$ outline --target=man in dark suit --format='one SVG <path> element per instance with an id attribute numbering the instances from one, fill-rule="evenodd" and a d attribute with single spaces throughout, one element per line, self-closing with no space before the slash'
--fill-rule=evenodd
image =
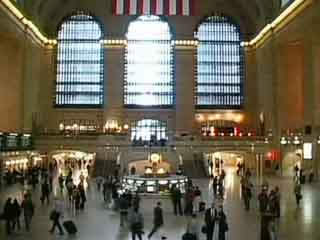
<path id="1" fill-rule="evenodd" d="M 149 233 L 148 238 L 149 239 L 151 239 L 152 235 L 159 230 L 159 229 L 164 223 L 163 216 L 163 212 L 161 206 L 161 202 L 158 202 L 156 207 L 154 209 L 154 226 L 151 232 Z"/>
<path id="2" fill-rule="evenodd" d="M 214 202 L 211 207 L 206 210 L 205 217 L 205 222 L 206 230 L 207 240 L 212 240 L 213 238 L 214 229 L 218 214 L 216 208 Z"/>
<path id="3" fill-rule="evenodd" d="M 178 186 L 173 186 L 173 188 L 171 190 L 171 196 L 173 203 L 174 210 L 174 214 L 177 215 L 179 210 L 180 217 L 181 216 L 183 215 L 181 201 L 182 196 L 181 192 L 179 188 L 176 187 Z"/>

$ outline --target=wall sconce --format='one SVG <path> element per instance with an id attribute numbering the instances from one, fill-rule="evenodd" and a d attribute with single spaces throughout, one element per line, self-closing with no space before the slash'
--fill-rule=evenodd
<path id="1" fill-rule="evenodd" d="M 287 137 L 281 137 L 280 142 L 281 145 L 285 145 L 289 143 L 288 142 L 286 138 Z"/>
<path id="2" fill-rule="evenodd" d="M 301 141 L 298 136 L 295 136 L 293 142 L 293 144 L 298 145 L 302 142 Z"/>
<path id="3" fill-rule="evenodd" d="M 64 131 L 64 127 L 65 128 L 63 123 L 60 123 L 59 125 L 59 129 L 60 131 Z"/>

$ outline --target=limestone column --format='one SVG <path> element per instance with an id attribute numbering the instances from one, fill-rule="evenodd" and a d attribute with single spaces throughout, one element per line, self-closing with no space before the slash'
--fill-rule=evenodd
<path id="1" fill-rule="evenodd" d="M 39 100 L 40 83 L 39 81 L 43 80 L 41 77 L 41 68 L 45 67 L 41 60 L 41 54 L 43 50 L 41 46 L 34 44 L 30 39 L 26 38 L 24 42 L 23 69 L 24 69 L 23 74 L 23 94 L 24 100 L 23 98 L 24 107 L 23 105 L 24 110 L 23 119 L 23 127 L 26 132 L 32 130 L 32 123 L 34 116 L 40 109 L 40 98 Z M 50 94 L 47 98 L 51 99 Z"/>
<path id="2" fill-rule="evenodd" d="M 124 61 L 125 57 L 125 46 L 121 45 L 117 46 L 112 46 L 106 47 L 105 52 L 105 110 L 104 108 L 105 116 L 105 120 L 112 119 L 122 121 L 124 108 L 123 109 L 124 99 L 124 85 L 125 63 Z"/>
<path id="3" fill-rule="evenodd" d="M 177 46 L 175 51 L 176 55 L 176 70 L 175 74 L 176 86 L 176 106 L 175 129 L 175 133 L 187 132 L 192 133 L 195 128 L 195 71 L 196 61 L 195 54 L 197 49 L 194 46 L 188 47 Z"/>
<path id="4" fill-rule="evenodd" d="M 4 35 L 0 35 L 0 73 L 0 110 L 2 117 L 0 120 L 0 127 L 1 131 L 21 131 L 23 127 L 23 48 L 20 42 L 16 39 L 10 36 Z"/>
<path id="5" fill-rule="evenodd" d="M 59 116 L 57 116 L 57 112 L 54 108 L 55 100 L 55 92 L 56 70 L 56 48 L 43 48 L 41 54 L 41 66 L 39 86 L 39 92 L 37 93 L 39 101 L 39 107 L 40 109 L 38 113 L 34 116 L 37 123 L 37 128 L 43 130 L 44 128 L 51 129 L 57 129 L 58 127 Z"/>

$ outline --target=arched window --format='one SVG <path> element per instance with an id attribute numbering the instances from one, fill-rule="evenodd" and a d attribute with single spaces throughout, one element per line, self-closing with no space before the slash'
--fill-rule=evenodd
<path id="1" fill-rule="evenodd" d="M 197 64 L 196 100 L 197 108 L 208 109 L 238 109 L 242 107 L 243 103 L 243 85 L 245 72 L 244 55 L 244 50 L 241 44 L 242 39 L 239 26 L 230 21 L 227 17 L 221 16 L 213 16 L 208 18 L 199 25 L 197 36 L 199 43 L 198 47 Z"/>
<path id="2" fill-rule="evenodd" d="M 93 17 L 82 13 L 79 13 L 66 19 L 61 25 L 58 34 L 57 67 L 56 92 L 56 98 L 55 103 L 57 107 L 84 107 L 93 108 L 102 107 L 103 104 L 104 92 L 103 84 L 104 80 L 104 64 L 103 41 L 102 43 L 103 35 L 102 28 L 98 21 Z"/>
<path id="3" fill-rule="evenodd" d="M 128 30 L 127 37 L 128 42 L 126 56 L 126 67 L 124 93 L 124 102 L 125 106 L 134 108 L 149 107 L 163 107 L 161 108 L 171 107 L 174 103 L 173 61 L 173 49 L 171 43 L 171 35 L 169 25 L 159 17 L 155 16 L 142 16 L 130 23 Z"/>
<path id="4" fill-rule="evenodd" d="M 167 139 L 167 126 L 166 122 L 152 119 L 145 119 L 131 123 L 131 139 L 134 140 L 141 140 L 145 141 L 156 140 Z"/>

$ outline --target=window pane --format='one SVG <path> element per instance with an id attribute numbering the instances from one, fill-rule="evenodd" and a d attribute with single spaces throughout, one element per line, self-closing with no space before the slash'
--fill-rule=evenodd
<path id="1" fill-rule="evenodd" d="M 124 100 L 126 106 L 130 107 L 149 106 L 156 107 L 173 105 L 174 101 L 173 63 L 173 49 L 171 45 L 171 35 L 168 23 L 155 16 L 142 16 L 130 23 L 127 35 L 128 42 L 126 56 L 125 96 Z"/>
<path id="2" fill-rule="evenodd" d="M 244 60 L 244 51 L 240 41 L 242 41 L 239 27 L 230 22 L 228 18 L 221 16 L 211 16 L 199 26 L 197 36 L 199 40 L 198 50 L 197 71 L 197 108 L 212 108 L 237 109 L 241 107 L 243 103 Z"/>
<path id="3" fill-rule="evenodd" d="M 103 72 L 104 70 L 103 65 L 104 61 L 103 46 L 100 40 L 103 39 L 102 31 L 99 23 L 91 16 L 80 13 L 79 14 L 72 16 L 61 24 L 58 36 L 57 76 L 56 83 L 56 106 L 61 107 L 75 107 L 80 106 L 97 107 L 103 105 Z"/>
<path id="4" fill-rule="evenodd" d="M 156 140 L 167 139 L 167 127 L 166 122 L 150 119 L 144 119 L 133 123 L 131 127 L 131 140 L 137 140 L 150 141 L 153 135 Z"/>

